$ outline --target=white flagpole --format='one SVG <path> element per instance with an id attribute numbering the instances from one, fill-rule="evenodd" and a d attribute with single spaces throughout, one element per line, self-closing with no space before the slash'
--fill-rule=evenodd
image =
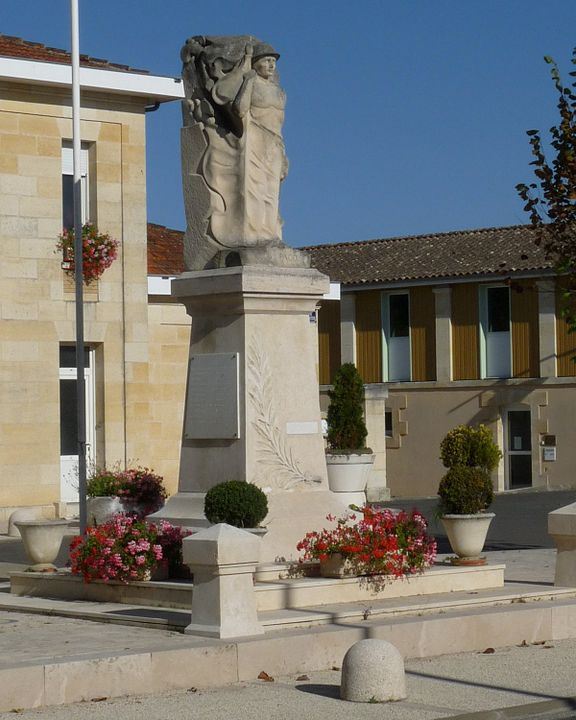
<path id="1" fill-rule="evenodd" d="M 82 216 L 80 102 L 79 65 L 79 23 L 78 0 L 70 0 L 71 18 L 72 99 L 73 155 L 73 189 L 74 221 L 75 295 L 76 327 L 77 402 L 77 430 L 80 534 L 85 534 L 87 521 L 86 500 L 86 420 L 84 371 L 85 367 L 84 356 L 83 272 L 82 245 Z"/>

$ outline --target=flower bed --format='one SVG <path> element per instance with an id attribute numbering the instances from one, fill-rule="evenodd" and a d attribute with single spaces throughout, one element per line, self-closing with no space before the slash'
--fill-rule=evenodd
<path id="1" fill-rule="evenodd" d="M 75 537 L 71 544 L 71 570 L 73 574 L 81 575 L 86 583 L 94 579 L 123 581 L 149 579 L 151 571 L 163 557 L 162 547 L 158 541 L 158 531 L 156 526 L 123 514 L 118 514 L 110 521 L 95 527 L 88 527 L 85 536 Z"/>
<path id="2" fill-rule="evenodd" d="M 157 525 L 127 514 L 116 514 L 112 520 L 94 527 L 88 527 L 85 536 L 75 538 L 71 544 L 71 570 L 73 574 L 82 576 L 85 582 L 96 580 L 129 582 L 150 579 L 152 573 L 161 561 L 167 561 L 170 576 L 184 577 L 186 569 L 182 561 L 182 539 L 192 533 L 165 521 Z"/>
<path id="3" fill-rule="evenodd" d="M 436 541 L 426 533 L 427 521 L 418 511 L 394 513 L 390 510 L 378 510 L 365 506 L 338 518 L 328 515 L 327 520 L 337 523 L 335 527 L 307 533 L 297 545 L 297 549 L 303 553 L 299 562 L 314 560 L 324 561 L 339 554 L 349 567 L 349 572 L 359 576 L 384 576 L 400 578 L 422 572 L 434 562 L 436 555 Z"/>

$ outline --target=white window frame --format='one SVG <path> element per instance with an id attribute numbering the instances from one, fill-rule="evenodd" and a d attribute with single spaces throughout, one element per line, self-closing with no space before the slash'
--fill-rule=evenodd
<path id="1" fill-rule="evenodd" d="M 89 355 L 89 363 L 84 369 L 85 390 L 86 458 L 88 466 L 93 465 L 96 454 L 96 423 L 95 366 L 96 355 L 94 348 L 87 348 Z M 65 502 L 78 502 L 77 480 L 78 476 L 78 455 L 60 455 L 61 474 L 60 479 L 60 501 Z M 77 381 L 77 367 L 67 368 L 59 367 L 59 380 Z"/>
<path id="2" fill-rule="evenodd" d="M 481 379 L 499 378 L 502 379 L 512 377 L 512 336 L 511 303 L 510 289 L 507 285 L 500 283 L 485 285 L 480 286 L 479 291 L 479 306 L 480 366 Z M 506 357 L 502 361 L 503 366 L 507 362 L 507 368 L 506 372 L 495 374 L 489 373 L 489 363 L 488 354 L 490 350 L 491 340 L 490 335 L 495 335 L 501 333 L 488 333 L 488 291 L 494 288 L 506 288 L 508 292 L 509 316 L 509 328 L 506 334 L 508 338 L 502 338 L 502 341 L 505 346 Z"/>
<path id="3" fill-rule="evenodd" d="M 81 148 L 80 168 L 81 178 L 81 215 L 83 224 L 87 222 L 89 218 L 89 174 L 88 170 L 89 166 L 89 152 L 87 146 Z M 61 175 L 73 176 L 73 156 L 72 141 L 63 141 L 62 150 L 62 168 Z"/>
<path id="4" fill-rule="evenodd" d="M 387 292 L 382 294 L 381 305 L 382 327 L 382 373 L 384 382 L 408 382 L 412 380 L 411 339 L 410 308 L 410 295 L 408 291 L 398 291 L 396 292 Z M 390 378 L 390 354 L 392 342 L 390 335 L 390 297 L 401 295 L 406 296 L 408 301 L 408 331 L 407 341 L 408 345 L 407 362 L 407 371 L 406 376 L 395 378 Z"/>

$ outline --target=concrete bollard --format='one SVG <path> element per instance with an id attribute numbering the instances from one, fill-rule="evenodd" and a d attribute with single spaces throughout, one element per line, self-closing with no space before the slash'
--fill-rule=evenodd
<path id="1" fill-rule="evenodd" d="M 557 549 L 555 575 L 555 586 L 576 587 L 576 502 L 553 511 L 548 514 L 548 533 L 552 538 Z"/>
<path id="2" fill-rule="evenodd" d="M 389 642 L 376 639 L 366 639 L 357 642 L 349 648 L 343 660 L 340 698 L 352 702 L 385 702 L 401 700 L 406 698 L 404 662 L 400 652 Z"/>
<path id="3" fill-rule="evenodd" d="M 259 561 L 260 539 L 246 531 L 224 524 L 218 524 L 201 531 L 183 540 L 183 561 L 189 566 L 194 577 L 192 600 L 192 621 L 184 632 L 191 634 L 226 639 L 263 634 L 264 630 L 258 619 L 253 577 L 256 566 Z"/>

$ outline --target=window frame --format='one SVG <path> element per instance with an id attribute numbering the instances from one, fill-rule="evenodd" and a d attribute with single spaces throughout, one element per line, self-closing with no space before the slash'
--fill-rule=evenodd
<path id="1" fill-rule="evenodd" d="M 409 290 L 401 290 L 397 291 L 383 292 L 381 302 L 382 331 L 382 374 L 383 382 L 410 382 L 412 379 L 412 334 L 410 312 L 410 294 Z M 393 296 L 404 296 L 407 298 L 408 310 L 408 335 L 403 337 L 408 337 L 408 348 L 407 377 L 397 378 L 390 379 L 390 344 L 391 339 L 390 320 L 390 298 Z"/>
<path id="2" fill-rule="evenodd" d="M 503 283 L 493 283 L 479 286 L 479 339 L 480 361 L 480 379 L 508 379 L 512 377 L 513 369 L 512 344 L 512 312 L 510 287 Z M 488 294 L 490 290 L 498 288 L 506 288 L 508 297 L 508 331 L 495 331 L 494 334 L 498 332 L 507 333 L 508 337 L 508 365 L 506 374 L 488 374 L 488 353 L 489 337 L 488 324 L 489 320 L 488 313 Z"/>
<path id="3" fill-rule="evenodd" d="M 90 214 L 89 167 L 89 150 L 88 145 L 83 143 L 81 149 L 80 175 L 81 189 L 81 213 L 82 225 L 89 221 Z M 73 158 L 72 141 L 64 140 L 62 144 L 61 155 L 62 198 L 62 226 L 66 229 L 64 208 L 66 199 L 64 191 L 64 177 L 73 176 Z M 73 228 L 73 224 L 69 227 Z"/>

